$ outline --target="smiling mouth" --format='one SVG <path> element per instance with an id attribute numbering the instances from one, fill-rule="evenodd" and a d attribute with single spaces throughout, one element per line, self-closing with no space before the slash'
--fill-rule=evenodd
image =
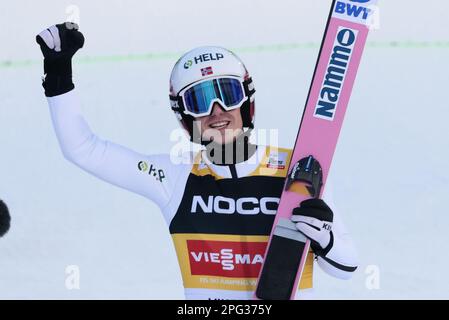
<path id="1" fill-rule="evenodd" d="M 211 128 L 216 129 L 222 129 L 227 127 L 230 123 L 230 121 L 219 121 L 217 122 L 212 123 L 208 126 Z"/>

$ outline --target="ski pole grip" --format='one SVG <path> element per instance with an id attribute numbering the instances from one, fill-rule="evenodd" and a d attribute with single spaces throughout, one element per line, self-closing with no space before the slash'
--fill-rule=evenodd
<path id="1" fill-rule="evenodd" d="M 294 165 L 287 178 L 285 190 L 288 190 L 294 182 L 298 182 L 305 183 L 308 191 L 313 198 L 318 198 L 320 194 L 321 188 L 323 184 L 323 180 L 322 169 L 320 163 L 311 155 L 301 159 Z"/>

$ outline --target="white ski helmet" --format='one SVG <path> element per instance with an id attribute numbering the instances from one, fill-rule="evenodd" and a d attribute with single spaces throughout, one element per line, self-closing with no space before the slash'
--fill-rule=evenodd
<path id="1" fill-rule="evenodd" d="M 211 113 L 211 107 L 214 102 L 218 102 L 223 106 L 225 110 L 231 109 L 240 108 L 243 122 L 243 128 L 252 129 L 254 125 L 255 106 L 254 99 L 255 90 L 250 76 L 243 62 L 232 52 L 224 48 L 215 46 L 202 46 L 194 49 L 186 53 L 177 61 L 172 70 L 170 78 L 170 99 L 171 107 L 184 129 L 188 132 L 191 142 L 193 137 L 193 122 L 196 117 L 207 115 Z M 198 91 L 189 89 L 202 84 L 209 83 L 208 89 L 213 90 L 210 92 L 202 93 L 200 102 L 205 105 L 200 108 L 206 108 L 198 111 L 198 101 L 193 97 L 194 102 L 185 97 L 187 93 L 194 91 L 198 94 Z M 225 98 L 223 92 L 232 94 L 236 92 L 237 97 Z M 230 89 L 230 84 L 222 81 L 232 81 L 234 87 Z M 226 102 L 230 105 L 227 109 Z M 190 101 L 192 105 L 189 109 Z M 215 87 L 216 94 L 213 92 Z"/>

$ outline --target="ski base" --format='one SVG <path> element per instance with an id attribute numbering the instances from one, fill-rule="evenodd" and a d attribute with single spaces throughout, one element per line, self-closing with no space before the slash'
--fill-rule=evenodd
<path id="1" fill-rule="evenodd" d="M 288 219 L 280 219 L 275 227 L 272 238 L 270 247 L 265 259 L 264 268 L 260 276 L 256 293 L 257 298 L 267 300 L 288 300 L 290 298 L 297 273 L 301 263 L 301 259 L 306 248 L 306 244 L 307 240 L 305 236 L 297 230 L 295 224 Z"/>

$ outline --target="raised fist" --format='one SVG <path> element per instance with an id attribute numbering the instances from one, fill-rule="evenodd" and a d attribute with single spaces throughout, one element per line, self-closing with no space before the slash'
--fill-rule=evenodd
<path id="1" fill-rule="evenodd" d="M 43 83 L 46 96 L 50 97 L 62 94 L 72 90 L 74 87 L 72 80 L 72 65 L 71 60 L 73 56 L 84 44 L 84 37 L 82 33 L 78 31 L 78 25 L 68 22 L 56 25 L 54 25 L 42 31 L 36 36 L 36 40 L 40 47 L 44 57 L 44 69 L 45 77 Z"/>

